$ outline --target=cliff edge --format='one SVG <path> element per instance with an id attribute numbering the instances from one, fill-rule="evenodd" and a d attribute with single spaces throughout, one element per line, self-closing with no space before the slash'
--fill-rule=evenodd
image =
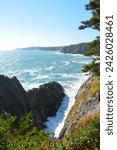
<path id="1" fill-rule="evenodd" d="M 76 130 L 74 129 L 77 128 L 77 125 L 80 120 L 99 113 L 100 111 L 100 96 L 99 92 L 100 86 L 99 81 L 99 77 L 92 76 L 88 78 L 88 79 L 81 87 L 78 91 L 75 98 L 76 98 L 75 104 L 74 104 L 69 113 L 59 137 L 61 138 L 67 136 L 72 132 Z"/>
<path id="2" fill-rule="evenodd" d="M 59 137 L 56 141 L 56 145 L 60 146 L 61 145 L 65 148 L 63 149 L 81 150 L 85 149 L 96 150 L 100 149 L 100 81 L 99 77 L 91 75 L 88 79 L 81 87 L 78 91 L 75 98 L 76 98 L 75 104 L 72 107 L 68 115 L 63 128 L 59 135 Z"/>

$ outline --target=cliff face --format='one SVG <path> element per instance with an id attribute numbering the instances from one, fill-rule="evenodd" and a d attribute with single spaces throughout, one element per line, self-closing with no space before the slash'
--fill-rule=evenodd
<path id="1" fill-rule="evenodd" d="M 45 120 L 46 122 L 47 117 L 49 117 L 55 115 L 57 111 L 60 106 L 64 96 L 65 96 L 64 91 L 64 90 L 60 84 L 56 82 L 53 82 L 42 85 L 38 88 L 33 89 L 26 92 L 22 86 L 19 81 L 16 77 L 10 78 L 7 77 L 3 75 L 0 75 L 0 114 L 4 114 L 7 115 L 7 113 L 17 116 L 17 120 L 18 119 L 23 116 L 28 112 L 32 111 L 35 124 L 38 128 L 40 130 L 44 128 L 43 124 Z"/>
<path id="2" fill-rule="evenodd" d="M 100 107 L 100 98 L 99 89 L 100 89 L 99 77 L 91 76 L 81 87 L 78 91 L 76 96 L 76 100 L 75 103 L 70 111 L 66 120 L 63 128 L 59 136 L 59 138 L 68 138 L 73 134 L 83 128 L 86 124 L 82 123 L 85 122 L 82 120 L 88 120 L 89 122 L 95 118 L 96 117 L 94 116 L 99 117 Z"/>
<path id="3" fill-rule="evenodd" d="M 88 43 L 78 43 L 80 44 L 69 45 L 71 46 L 66 46 L 62 48 L 61 47 L 61 51 L 62 53 L 66 53 L 79 54 L 85 54 L 85 53 L 88 49 Z"/>

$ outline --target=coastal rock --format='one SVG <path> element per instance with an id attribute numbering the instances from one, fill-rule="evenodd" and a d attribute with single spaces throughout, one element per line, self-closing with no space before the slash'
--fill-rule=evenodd
<path id="1" fill-rule="evenodd" d="M 0 75 L 0 114 L 3 113 L 11 113 L 13 115 L 17 116 L 19 118 L 29 111 L 28 98 L 25 91 L 20 83 L 16 77 L 12 77 L 11 79 L 3 75 Z"/>
<path id="2" fill-rule="evenodd" d="M 60 133 L 59 138 L 70 137 L 68 136 L 77 130 L 80 130 L 78 129 L 78 125 L 80 121 L 81 120 L 87 118 L 91 118 L 91 117 L 96 115 L 99 114 L 100 110 L 100 102 L 99 85 L 99 77 L 92 76 L 88 78 L 88 79 L 81 87 L 78 91 L 75 98 L 76 99 L 75 103 L 71 109 L 68 115 L 63 128 L 61 132 Z"/>
<path id="3" fill-rule="evenodd" d="M 61 49 L 62 54 L 63 53 L 67 53 L 78 54 L 85 54 L 85 53 L 88 49 L 88 43 L 80 43 L 78 44 L 77 44 L 66 46 L 62 48 Z"/>
<path id="4" fill-rule="evenodd" d="M 0 114 L 4 114 L 6 115 L 9 113 L 13 115 L 17 116 L 17 120 L 18 120 L 27 113 L 31 111 L 32 111 L 33 115 L 34 122 L 35 124 L 38 128 L 40 130 L 44 128 L 44 123 L 48 117 L 55 115 L 57 111 L 60 106 L 64 96 L 65 96 L 63 87 L 58 83 L 56 82 L 52 82 L 39 86 L 39 88 L 35 88 L 26 92 L 22 86 L 19 81 L 16 77 L 8 78 L 7 76 L 1 75 L 0 76 Z"/>
<path id="5" fill-rule="evenodd" d="M 55 115 L 57 111 L 60 106 L 64 96 L 65 96 L 63 87 L 58 83 L 56 82 L 51 82 L 40 86 L 39 88 L 35 88 L 31 90 L 27 91 L 27 95 L 29 99 L 30 105 L 30 109 L 32 110 L 34 119 L 35 121 L 35 123 L 39 130 L 43 128 L 44 127 L 43 122 L 45 122 L 48 116 L 49 117 Z"/>

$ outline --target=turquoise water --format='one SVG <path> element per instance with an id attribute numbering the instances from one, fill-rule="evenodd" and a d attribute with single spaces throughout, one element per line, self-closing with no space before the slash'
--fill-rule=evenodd
<path id="1" fill-rule="evenodd" d="M 37 86 L 46 82 L 53 81 L 63 82 L 67 83 L 78 80 L 82 72 L 81 71 L 82 66 L 88 63 L 91 59 L 90 57 L 86 57 L 81 55 L 63 54 L 58 52 L 48 51 L 29 51 L 24 50 L 26 51 L 21 50 L 23 51 L 10 51 L 0 52 L 0 74 L 4 74 L 10 76 L 10 77 L 16 75 L 26 89 L 32 88 L 32 87 L 37 85 Z"/>
<path id="2" fill-rule="evenodd" d="M 32 50 L 34 51 L 28 50 L 22 50 L 18 51 L 1 51 L 0 54 L 0 74 L 2 74 L 6 75 L 10 77 L 13 76 L 17 76 L 18 80 L 19 79 L 23 86 L 26 90 L 30 89 L 34 87 L 38 87 L 38 86 L 47 82 L 54 81 L 56 81 L 60 83 L 64 88 L 68 96 L 64 98 L 64 100 L 56 116 L 48 118 L 48 122 L 44 123 L 47 125 L 47 130 L 50 130 L 54 132 L 56 137 L 57 137 L 60 131 L 64 124 L 64 121 L 71 107 L 74 103 L 75 99 L 74 98 L 77 91 L 80 86 L 88 77 L 83 73 L 82 73 L 81 69 L 83 66 L 91 61 L 91 57 L 87 57 L 82 55 L 74 54 L 63 54 L 56 51 L 42 51 Z"/>

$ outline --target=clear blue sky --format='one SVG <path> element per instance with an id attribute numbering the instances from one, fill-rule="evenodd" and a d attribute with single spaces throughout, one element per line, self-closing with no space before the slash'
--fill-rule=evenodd
<path id="1" fill-rule="evenodd" d="M 78 29 L 78 25 L 79 27 L 81 21 L 90 18 L 91 14 L 90 12 L 86 11 L 84 5 L 88 3 L 90 1 L 88 0 L 0 0 L 0 50 L 9 49 L 13 49 L 17 47 L 38 46 L 54 46 L 67 45 L 76 43 L 89 41 L 93 40 L 98 33 L 97 31 L 91 29 L 79 30 Z"/>

